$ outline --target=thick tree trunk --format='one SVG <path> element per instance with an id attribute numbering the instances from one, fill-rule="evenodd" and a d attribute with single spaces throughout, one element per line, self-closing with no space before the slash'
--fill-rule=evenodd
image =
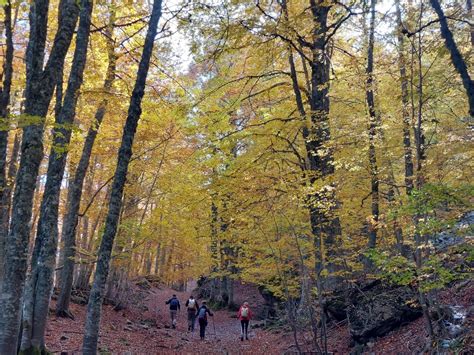
<path id="1" fill-rule="evenodd" d="M 414 171 L 411 142 L 410 133 L 411 122 L 410 124 L 409 102 L 408 81 L 406 68 L 405 47 L 405 38 L 402 33 L 403 27 L 400 0 L 396 0 L 397 34 L 398 48 L 398 60 L 400 77 L 402 109 L 403 131 L 404 163 L 405 167 L 405 178 L 406 194 L 410 195 L 413 189 L 414 183 L 413 179 Z"/>
<path id="2" fill-rule="evenodd" d="M 291 46 L 288 47 L 289 55 L 290 74 L 297 108 L 302 120 L 302 133 L 306 150 L 306 162 L 304 166 L 304 175 L 311 187 L 319 180 L 324 180 L 334 173 L 333 158 L 333 151 L 326 145 L 330 140 L 329 117 L 329 62 L 326 57 L 327 35 L 327 18 L 330 7 L 318 0 L 310 0 L 310 7 L 313 18 L 313 42 L 309 47 L 312 52 L 312 58 L 309 62 L 311 70 L 311 76 L 305 75 L 309 92 L 310 120 L 310 125 L 308 125 L 308 118 L 298 81 L 298 76 Z M 325 268 L 331 273 L 336 269 L 335 264 L 324 262 L 334 256 L 337 246 L 337 240 L 340 233 L 340 223 L 338 217 L 334 214 L 338 204 L 335 195 L 333 185 L 328 186 L 315 193 L 309 194 L 306 198 L 308 206 L 313 239 L 315 261 L 316 285 L 318 292 L 318 301 L 322 310 L 325 301 L 323 294 L 324 288 L 333 286 L 332 277 L 323 277 L 322 273 Z M 327 349 L 326 338 L 326 320 L 325 313 L 321 312 L 320 316 L 321 336 L 323 349 Z M 288 10 L 286 0 L 281 3 L 286 22 L 288 22 Z M 300 52 L 303 62 L 307 60 Z M 320 205 L 321 200 L 325 202 L 325 206 Z M 323 244 L 326 251 L 326 257 L 323 252 Z M 304 71 L 307 75 L 306 66 Z M 316 342 L 315 346 L 320 347 Z"/>
<path id="3" fill-rule="evenodd" d="M 6 238 L 8 233 L 9 199 L 4 197 L 8 195 L 7 188 L 8 183 L 6 174 L 9 119 L 8 119 L 10 96 L 13 72 L 13 57 L 14 51 L 13 38 L 12 15 L 11 1 L 10 0 L 3 6 L 5 19 L 4 20 L 5 37 L 6 41 L 5 55 L 3 65 L 3 84 L 0 90 L 0 123 L 1 127 L 0 132 L 0 284 L 2 279 L 5 245 Z"/>
<path id="4" fill-rule="evenodd" d="M 329 122 L 329 115 L 330 105 L 328 92 L 330 84 L 329 71 L 329 62 L 327 50 L 328 15 L 330 8 L 323 0 L 310 0 L 311 10 L 313 17 L 313 33 L 311 71 L 311 94 L 310 98 L 311 120 L 307 139 L 305 139 L 310 174 L 310 182 L 313 187 L 316 181 L 326 180 L 334 174 L 333 151 L 327 144 L 331 141 Z M 320 274 L 325 267 L 330 275 L 338 267 L 330 260 L 337 254 L 338 241 L 341 231 L 339 218 L 335 214 L 338 204 L 335 194 L 335 187 L 329 182 L 309 199 L 311 225 L 316 253 L 316 273 Z M 325 281 L 326 286 L 330 287 L 334 286 L 333 277 L 328 277 Z M 325 256 L 321 251 L 324 243 Z M 320 204 L 324 200 L 324 207 Z"/>
<path id="5" fill-rule="evenodd" d="M 18 337 L 20 326 L 20 307 L 27 267 L 28 249 L 28 243 L 34 193 L 40 163 L 43 157 L 43 140 L 44 122 L 54 90 L 59 69 L 63 63 L 73 35 L 79 11 L 78 3 L 74 0 L 62 0 L 59 5 L 58 28 L 47 64 L 43 70 L 44 53 L 47 30 L 49 0 L 36 0 L 31 4 L 30 13 L 30 36 L 26 56 L 27 75 L 25 99 L 25 114 L 28 120 L 27 124 L 23 131 L 20 165 L 16 180 L 15 191 L 13 201 L 10 228 L 6 243 L 4 279 L 0 293 L 2 300 L 0 304 L 0 354 L 16 354 Z"/>
<path id="6" fill-rule="evenodd" d="M 51 149 L 45 187 L 42 200 L 32 260 L 31 273 L 28 280 L 24 298 L 23 321 L 23 333 L 21 345 L 21 350 L 27 352 L 44 351 L 44 336 L 52 287 L 57 247 L 58 231 L 58 215 L 60 191 L 67 157 L 67 151 L 70 141 L 77 102 L 85 68 L 90 31 L 92 8 L 92 0 L 82 0 L 80 18 L 73 61 L 63 104 L 58 114 L 53 131 L 53 145 Z"/>
<path id="7" fill-rule="evenodd" d="M 469 107 L 469 115 L 474 118 L 474 82 L 471 78 L 466 64 L 457 46 L 452 33 L 449 27 L 444 13 L 438 0 L 430 0 L 431 5 L 437 14 L 440 24 L 441 34 L 445 41 L 445 45 L 450 54 L 453 65 L 460 76 L 468 97 Z"/>
<path id="8" fill-rule="evenodd" d="M 66 214 L 64 218 L 62 233 L 64 259 L 61 275 L 60 292 L 56 307 L 56 315 L 61 316 L 70 316 L 69 307 L 72 286 L 75 261 L 75 238 L 83 186 L 90 160 L 93 147 L 98 131 L 103 120 L 108 106 L 109 98 L 106 96 L 101 102 L 95 114 L 94 122 L 92 123 L 85 140 L 80 160 L 76 169 L 74 177 L 69 187 L 69 191 L 66 206 Z M 106 95 L 110 95 L 115 77 L 116 69 L 116 56 L 113 37 L 113 28 L 115 21 L 115 8 L 111 8 L 111 12 L 107 29 L 106 34 L 108 58 L 108 65 L 104 83 L 103 90 Z"/>
<path id="9" fill-rule="evenodd" d="M 379 216 L 379 178 L 376 152 L 377 130 L 379 123 L 378 115 L 376 111 L 374 89 L 375 85 L 373 69 L 374 65 L 374 45 L 375 23 L 375 0 L 371 0 L 370 7 L 370 14 L 371 14 L 368 37 L 367 58 L 366 76 L 367 74 L 366 85 L 366 98 L 369 114 L 369 126 L 368 130 L 369 144 L 368 154 L 371 185 L 371 200 L 372 198 L 371 209 L 372 216 L 371 226 L 369 226 L 369 235 L 368 248 L 375 248 L 377 239 L 377 232 Z"/>
<path id="10" fill-rule="evenodd" d="M 122 142 L 119 151 L 117 165 L 114 177 L 109 204 L 109 208 L 104 231 L 99 250 L 95 275 L 93 284 L 88 304 L 83 345 L 83 354 L 96 354 L 98 342 L 101 308 L 104 294 L 104 290 L 108 274 L 113 243 L 117 230 L 121 207 L 123 194 L 128 168 L 132 153 L 133 142 L 141 112 L 141 102 L 144 95 L 145 85 L 148 72 L 156 35 L 158 22 L 161 16 L 162 0 L 155 0 L 147 32 L 142 55 L 140 62 L 135 85 L 129 107 L 128 115 L 123 132 Z"/>

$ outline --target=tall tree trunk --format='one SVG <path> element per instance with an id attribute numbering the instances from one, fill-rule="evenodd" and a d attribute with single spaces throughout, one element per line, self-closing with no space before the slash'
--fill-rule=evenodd
<path id="1" fill-rule="evenodd" d="M 17 173 L 18 167 L 18 161 L 20 148 L 21 138 L 20 133 L 16 133 L 14 138 L 12 150 L 10 157 L 10 161 L 8 165 L 8 174 L 5 185 L 1 203 L 2 205 L 2 210 L 0 213 L 0 228 L 6 228 L 0 232 L 5 234 L 1 234 L 6 236 L 8 232 L 9 221 L 10 217 L 11 205 L 11 197 L 13 188 L 13 184 Z M 0 269 L 4 270 L 3 269 L 3 253 L 1 258 L 0 256 L 0 262 L 2 262 Z M 0 273 L 0 284 L 2 277 L 2 270 Z M 1 250 L 0 254 L 4 252 L 4 249 Z M 2 245 L 2 248 L 6 247 Z"/>
<path id="2" fill-rule="evenodd" d="M 309 181 L 312 187 L 318 181 L 325 180 L 334 174 L 333 149 L 327 145 L 331 139 L 329 123 L 329 116 L 330 104 L 328 95 L 330 86 L 328 53 L 327 49 L 328 15 L 330 8 L 324 0 L 310 0 L 310 5 L 313 18 L 313 41 L 311 47 L 312 54 L 311 69 L 311 92 L 310 96 L 311 122 L 309 129 L 308 136 L 305 140 L 310 173 Z M 335 256 L 339 237 L 341 233 L 340 221 L 335 212 L 338 207 L 338 203 L 335 194 L 335 189 L 330 182 L 309 198 L 311 225 L 316 253 L 316 273 L 320 274 L 325 267 L 330 275 L 337 268 L 331 259 Z M 327 287 L 334 286 L 333 277 L 328 277 L 325 281 Z M 326 257 L 322 252 L 323 243 Z M 321 207 L 321 201 L 326 202 Z"/>
<path id="3" fill-rule="evenodd" d="M 415 122 L 414 131 L 416 158 L 416 187 L 419 188 L 424 184 L 423 167 L 426 157 L 426 152 L 425 137 L 423 125 L 423 109 L 424 101 L 423 97 L 424 93 L 424 83 L 423 68 L 422 64 L 423 50 L 421 34 L 419 32 L 418 37 L 418 48 L 416 52 L 417 56 L 417 64 L 418 84 L 416 88 L 418 99 L 418 104 Z M 422 1 L 420 7 L 419 25 L 421 25 L 424 9 Z"/>
<path id="4" fill-rule="evenodd" d="M 128 115 L 123 132 L 122 142 L 119 151 L 117 164 L 109 204 L 109 208 L 106 223 L 99 250 L 95 275 L 93 284 L 88 304 L 84 338 L 83 343 L 83 354 L 96 354 L 98 341 L 101 309 L 110 262 L 111 254 L 114 240 L 117 230 L 122 202 L 123 192 L 129 164 L 131 158 L 133 142 L 141 112 L 141 102 L 144 95 L 144 91 L 157 29 L 158 22 L 161 16 L 162 0 L 155 0 L 153 6 L 152 12 L 137 75 L 136 81 L 129 107 Z"/>
<path id="5" fill-rule="evenodd" d="M 305 75 L 309 92 L 310 122 L 308 126 L 308 117 L 298 81 L 297 72 L 291 46 L 288 47 L 289 56 L 290 74 L 297 108 L 303 122 L 302 133 L 306 150 L 306 163 L 303 168 L 305 176 L 308 180 L 310 186 L 314 186 L 318 180 L 324 180 L 334 173 L 333 158 L 333 151 L 326 145 L 330 140 L 329 117 L 329 62 L 326 57 L 327 53 L 327 18 L 330 7 L 319 0 L 310 0 L 310 7 L 313 18 L 313 42 L 309 47 L 312 53 L 312 57 L 309 61 L 311 72 L 310 78 Z M 316 284 L 318 292 L 318 301 L 322 310 L 324 302 L 323 291 L 325 287 L 331 287 L 332 282 L 330 277 L 323 278 L 322 273 L 325 267 L 331 274 L 336 268 L 331 262 L 324 262 L 334 256 L 337 245 L 337 239 L 340 234 L 340 223 L 338 218 L 334 213 L 337 208 L 337 201 L 332 186 L 310 194 L 306 198 L 310 216 L 315 258 Z M 323 351 L 327 350 L 326 335 L 326 321 L 325 312 L 321 312 L 321 331 Z M 286 22 L 289 20 L 286 0 L 281 3 Z M 305 59 L 300 51 L 306 75 Z M 327 204 L 321 207 L 319 201 L 323 201 Z M 326 258 L 323 252 L 323 244 L 326 250 Z"/>
<path id="6" fill-rule="evenodd" d="M 375 24 L 375 0 L 371 0 L 370 5 L 370 13 L 371 15 L 369 29 L 367 46 L 366 89 L 366 100 L 369 112 L 369 126 L 368 130 L 369 144 L 368 154 L 371 185 L 371 197 L 372 201 L 371 206 L 372 219 L 369 229 L 369 235 L 368 248 L 375 248 L 376 244 L 379 215 L 379 176 L 376 152 L 377 130 L 379 123 L 378 113 L 376 112 L 374 92 L 375 83 L 373 70 L 374 64 L 374 46 Z"/>
<path id="7" fill-rule="evenodd" d="M 403 27 L 400 0 L 396 0 L 397 34 L 398 48 L 398 61 L 400 77 L 402 109 L 403 131 L 404 163 L 405 167 L 405 178 L 406 194 L 410 195 L 413 189 L 413 178 L 414 170 L 412 152 L 410 133 L 410 125 L 409 102 L 408 81 L 406 68 L 405 47 L 405 38 L 402 33 Z"/>
<path id="8" fill-rule="evenodd" d="M 58 231 L 58 215 L 61 187 L 67 156 L 67 151 L 70 141 L 79 93 L 83 80 L 83 75 L 86 63 L 93 5 L 91 0 L 82 0 L 80 18 L 73 60 L 63 104 L 58 114 L 53 131 L 53 145 L 51 149 L 45 187 L 42 199 L 37 231 L 32 259 L 31 270 L 24 297 L 23 320 L 23 333 L 21 345 L 21 351 L 36 353 L 45 350 L 44 336 L 52 287 L 57 247 Z"/>
<path id="9" fill-rule="evenodd" d="M 46 66 L 43 71 L 45 40 L 46 42 L 49 0 L 36 0 L 30 5 L 30 36 L 26 56 L 26 71 L 25 114 L 29 121 L 23 131 L 20 165 L 16 180 L 15 191 L 13 201 L 10 228 L 6 243 L 4 278 L 0 292 L 2 300 L 0 304 L 0 354 L 16 354 L 18 337 L 20 326 L 20 306 L 24 288 L 27 267 L 28 243 L 33 200 L 39 166 L 43 157 L 43 141 L 44 122 L 55 86 L 56 80 L 72 39 L 79 12 L 79 6 L 75 0 L 61 0 L 59 5 L 58 28 Z"/>
<path id="10" fill-rule="evenodd" d="M 472 21 L 474 20 L 473 11 L 472 0 L 466 0 L 466 4 L 467 18 L 471 21 L 470 24 L 470 37 L 471 47 L 473 47 L 474 49 L 474 24 Z"/>
<path id="11" fill-rule="evenodd" d="M 3 67 L 3 84 L 0 90 L 0 117 L 1 121 L 0 138 L 0 284 L 2 279 L 6 236 L 8 235 L 9 206 L 8 199 L 4 198 L 7 194 L 8 184 L 6 173 L 9 119 L 8 119 L 10 96 L 13 72 L 13 57 L 14 51 L 13 38 L 12 15 L 11 1 L 9 0 L 3 7 L 5 17 L 4 22 L 6 45 Z"/>
<path id="12" fill-rule="evenodd" d="M 474 118 L 474 83 L 469 74 L 467 66 L 457 46 L 452 33 L 448 25 L 446 17 L 438 0 L 430 0 L 430 3 L 437 15 L 440 23 L 441 34 L 445 41 L 445 45 L 450 54 L 453 65 L 460 76 L 468 97 L 469 107 L 469 115 Z"/>
<path id="13" fill-rule="evenodd" d="M 83 148 L 80 160 L 76 169 L 74 177 L 70 185 L 66 206 L 66 213 L 63 224 L 62 235 L 64 260 L 61 275 L 60 292 L 56 307 L 56 315 L 61 316 L 70 316 L 69 306 L 72 287 L 75 261 L 75 238 L 83 186 L 90 160 L 93 147 L 97 134 L 106 112 L 109 100 L 107 96 L 101 102 L 95 114 L 94 122 L 90 126 Z M 108 57 L 108 65 L 104 82 L 103 89 L 105 95 L 110 95 L 115 77 L 116 71 L 116 55 L 114 46 L 113 29 L 115 22 L 115 7 L 112 5 L 109 21 L 106 32 L 106 36 Z"/>

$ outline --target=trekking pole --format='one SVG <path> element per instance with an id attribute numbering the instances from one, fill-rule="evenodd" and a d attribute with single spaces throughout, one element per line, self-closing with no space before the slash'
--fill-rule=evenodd
<path id="1" fill-rule="evenodd" d="M 212 317 L 213 328 L 215 337 L 217 338 L 216 330 L 215 325 L 214 317 Z"/>

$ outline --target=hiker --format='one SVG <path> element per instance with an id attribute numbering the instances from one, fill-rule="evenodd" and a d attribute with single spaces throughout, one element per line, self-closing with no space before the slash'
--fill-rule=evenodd
<path id="1" fill-rule="evenodd" d="M 179 309 L 180 311 L 180 303 L 175 294 L 174 294 L 170 300 L 166 301 L 166 304 L 169 304 L 170 313 L 172 324 L 172 328 L 175 329 L 176 327 L 177 317 L 177 313 Z"/>
<path id="2" fill-rule="evenodd" d="M 199 307 L 197 300 L 195 299 L 193 295 L 191 295 L 189 299 L 186 302 L 185 306 L 187 307 L 188 323 L 188 331 L 194 332 L 195 321 L 197 313 L 197 311 Z"/>
<path id="3" fill-rule="evenodd" d="M 244 302 L 242 306 L 239 309 L 237 316 L 241 323 L 241 341 L 243 341 L 245 335 L 245 339 L 248 340 L 248 329 L 250 320 L 252 317 L 252 313 L 249 307 L 249 306 L 248 302 Z"/>
<path id="4" fill-rule="evenodd" d="M 211 312 L 207 306 L 207 305 L 206 301 L 203 301 L 202 304 L 197 313 L 198 320 L 200 327 L 200 336 L 201 340 L 204 340 L 205 336 L 205 330 L 208 323 L 207 318 L 207 314 L 209 314 L 212 318 L 213 314 L 212 312 Z"/>

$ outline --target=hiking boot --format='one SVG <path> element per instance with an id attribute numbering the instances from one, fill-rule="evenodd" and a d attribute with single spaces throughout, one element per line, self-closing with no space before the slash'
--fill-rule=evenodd
<path id="1" fill-rule="evenodd" d="M 243 334 L 240 338 L 242 342 L 244 339 Z"/>

